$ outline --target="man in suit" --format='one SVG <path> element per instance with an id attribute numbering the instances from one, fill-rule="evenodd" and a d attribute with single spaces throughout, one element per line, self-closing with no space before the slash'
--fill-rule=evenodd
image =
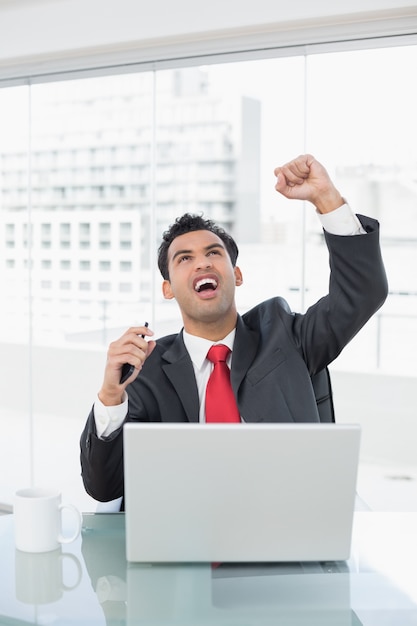
<path id="1" fill-rule="evenodd" d="M 374 219 L 354 215 L 332 182 L 325 168 L 310 155 L 302 155 L 275 170 L 277 191 L 290 199 L 307 200 L 314 205 L 322 223 L 329 252 L 331 273 L 328 294 L 302 314 L 291 314 L 277 297 L 261 303 L 243 315 L 238 314 L 235 302 L 235 290 L 242 282 L 242 272 L 236 264 L 238 249 L 233 239 L 209 220 L 187 214 L 178 219 L 164 235 L 159 251 L 158 263 L 163 279 L 162 291 L 165 299 L 175 298 L 180 308 L 184 326 L 182 332 L 153 341 L 153 330 L 143 327 L 132 327 L 110 345 L 102 386 L 81 437 L 81 465 L 85 488 L 92 497 L 100 501 L 113 500 L 123 495 L 123 448 L 122 429 L 124 421 L 159 422 L 205 422 L 205 390 L 212 366 L 206 357 L 208 349 L 215 343 L 224 343 L 230 348 L 231 382 L 242 422 L 318 422 L 319 418 L 310 376 L 327 366 L 384 302 L 387 295 L 387 284 L 379 246 L 379 225 Z M 125 383 L 120 384 L 121 368 L 126 361 L 135 367 L 134 371 Z"/>

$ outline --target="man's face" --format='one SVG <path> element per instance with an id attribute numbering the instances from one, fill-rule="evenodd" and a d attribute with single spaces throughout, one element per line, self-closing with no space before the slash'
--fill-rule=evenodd
<path id="1" fill-rule="evenodd" d="M 223 242 L 218 236 L 208 230 L 200 230 L 181 235 L 174 239 L 168 250 L 168 269 L 170 279 L 163 282 L 163 293 L 165 298 L 170 299 L 175 298 L 181 310 L 185 329 L 192 334 L 202 334 L 201 326 L 207 324 L 220 324 L 231 325 L 232 329 L 236 323 L 235 286 L 242 284 L 242 276 L 238 267 L 234 268 Z"/>

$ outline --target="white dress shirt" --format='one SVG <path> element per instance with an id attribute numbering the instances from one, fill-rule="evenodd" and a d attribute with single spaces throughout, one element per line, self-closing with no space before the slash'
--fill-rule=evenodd
<path id="1" fill-rule="evenodd" d="M 227 346 L 231 351 L 227 359 L 228 366 L 231 367 L 232 354 L 236 330 L 234 328 L 225 338 L 217 342 L 215 342 L 183 332 L 184 342 L 193 364 L 197 384 L 200 408 L 199 411 L 199 422 L 205 422 L 205 396 L 208 380 L 215 364 L 207 359 L 207 353 L 212 346 L 220 343 Z"/>
<path id="2" fill-rule="evenodd" d="M 197 384 L 200 403 L 199 420 L 205 422 L 205 390 L 213 365 L 206 357 L 207 353 L 213 342 L 202 338 L 190 335 L 184 331 L 184 342 L 193 363 Z M 317 213 L 323 228 L 331 234 L 342 236 L 349 236 L 367 233 L 347 203 L 342 206 L 329 213 L 323 214 Z M 128 410 L 128 395 L 124 392 L 122 404 L 114 406 L 105 406 L 98 397 L 94 405 L 94 411 L 97 433 L 99 438 L 108 436 L 122 425 Z M 227 345 L 232 351 L 235 334 L 235 328 L 227 337 L 218 342 Z M 228 355 L 228 364 L 230 368 L 232 355 Z"/>

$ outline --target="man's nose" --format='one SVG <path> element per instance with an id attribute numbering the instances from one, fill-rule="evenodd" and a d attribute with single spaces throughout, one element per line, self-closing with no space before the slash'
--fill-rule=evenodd
<path id="1" fill-rule="evenodd" d="M 205 256 L 198 257 L 196 261 L 196 269 L 200 270 L 201 269 L 206 269 L 212 267 L 212 262 L 211 258 L 204 255 Z"/>

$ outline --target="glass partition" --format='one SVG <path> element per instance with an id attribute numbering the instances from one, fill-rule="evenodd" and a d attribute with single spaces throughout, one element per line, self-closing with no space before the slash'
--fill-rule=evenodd
<path id="1" fill-rule="evenodd" d="M 286 297 L 298 311 L 302 303 L 303 207 L 298 203 L 288 206 L 275 190 L 274 167 L 304 151 L 304 58 L 293 58 L 229 63 L 156 73 L 156 130 L 158 148 L 166 138 L 165 151 L 157 154 L 156 200 L 157 232 L 159 236 L 176 217 L 187 211 L 200 212 L 220 223 L 235 237 L 240 249 L 238 263 L 243 273 L 243 285 L 237 289 L 238 308 L 242 313 L 261 300 L 279 294 Z M 160 287 L 161 277 L 156 278 L 156 319 L 166 321 L 162 331 L 174 332 L 182 326 L 175 302 L 162 300 Z"/>
<path id="2" fill-rule="evenodd" d="M 417 94 L 410 76 L 410 69 L 417 61 L 417 46 L 335 53 L 309 56 L 307 62 L 307 94 L 306 98 L 307 132 L 306 148 L 327 164 L 338 185 L 356 212 L 372 216 L 381 221 L 381 243 L 388 278 L 390 293 L 385 305 L 344 351 L 335 364 L 336 368 L 379 370 L 395 374 L 416 375 L 415 356 L 417 349 L 417 214 L 417 130 L 415 120 Z M 325 289 L 325 273 L 316 271 L 315 255 L 317 248 L 317 236 L 307 246 L 307 274 L 309 283 L 314 284 L 320 276 L 320 290 Z M 312 300 L 316 298 L 318 291 L 312 290 Z"/>
<path id="3" fill-rule="evenodd" d="M 29 483 L 34 464 L 33 441 L 32 400 L 31 395 L 33 371 L 32 362 L 33 357 L 32 344 L 33 327 L 31 323 L 32 273 L 33 260 L 31 248 L 32 228 L 31 219 L 30 152 L 30 89 L 26 86 L 0 90 L 0 291 L 1 295 L 0 318 L 0 414 L 1 429 L 0 444 L 0 505 L 10 505 L 12 494 L 18 485 Z"/>
<path id="4" fill-rule="evenodd" d="M 158 337 L 182 328 L 176 302 L 163 300 L 155 255 L 162 232 L 184 211 L 203 213 L 231 231 L 239 245 L 244 284 L 236 291 L 241 313 L 263 299 L 278 295 L 285 296 L 293 310 L 302 311 L 327 291 L 328 263 L 322 232 L 313 207 L 285 200 L 274 191 L 274 168 L 303 152 L 311 152 L 325 165 L 354 209 L 382 220 L 382 244 L 390 285 L 389 301 L 335 362 L 334 369 L 415 374 L 417 306 L 416 144 L 414 114 L 417 103 L 409 68 L 415 65 L 417 47 L 405 47 L 246 61 L 63 81 L 0 90 L 0 287 L 3 298 L 0 310 L 1 384 L 0 503 L 9 501 L 14 488 L 23 484 L 57 481 L 72 500 L 86 510 L 95 504 L 84 494 L 79 474 L 78 439 L 101 381 L 108 343 L 130 326 L 148 321 Z"/>

